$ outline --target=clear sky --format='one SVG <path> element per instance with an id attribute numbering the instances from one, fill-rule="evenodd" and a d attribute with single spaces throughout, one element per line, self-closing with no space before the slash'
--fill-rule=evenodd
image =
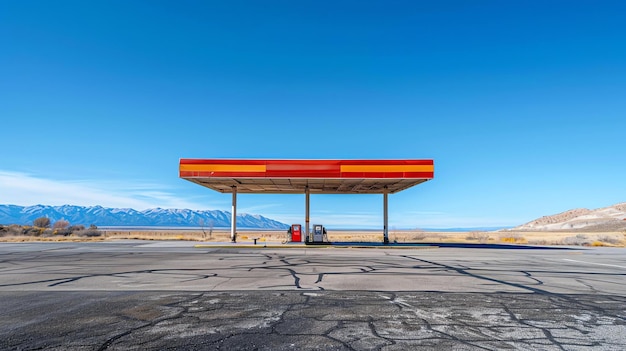
<path id="1" fill-rule="evenodd" d="M 0 204 L 95 205 L 144 209 L 157 207 L 230 210 L 231 197 L 177 178 L 179 158 L 435 159 L 435 180 L 389 196 L 390 228 L 432 228 L 518 225 L 538 217 L 580 207 L 595 208 L 626 202 L 626 1 L 354 1 L 20 1 L 0 0 Z M 337 227 L 382 227 L 382 195 L 315 195 L 311 197 L 311 222 Z M 304 195 L 238 195 L 238 211 L 262 215 L 288 223 L 304 223 Z"/>

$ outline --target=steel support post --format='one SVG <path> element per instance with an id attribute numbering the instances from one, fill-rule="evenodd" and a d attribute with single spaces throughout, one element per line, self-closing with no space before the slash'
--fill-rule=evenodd
<path id="1" fill-rule="evenodd" d="M 310 212 L 310 206 L 309 208 L 310 202 L 310 194 L 308 184 L 305 188 L 305 235 L 302 241 L 308 241 L 309 239 L 309 227 L 310 227 L 309 223 L 310 219 L 309 220 Z"/>
<path id="2" fill-rule="evenodd" d="M 384 236 L 383 241 L 384 245 L 389 243 L 388 232 L 388 187 L 386 186 L 384 187 L 383 196 L 383 204 L 384 210 L 383 208 L 384 216 L 384 230 L 383 234 Z"/>
<path id="3" fill-rule="evenodd" d="M 236 241 L 236 228 L 237 206 L 237 188 L 236 186 L 232 186 L 232 197 L 231 218 L 231 240 L 234 244 Z"/>

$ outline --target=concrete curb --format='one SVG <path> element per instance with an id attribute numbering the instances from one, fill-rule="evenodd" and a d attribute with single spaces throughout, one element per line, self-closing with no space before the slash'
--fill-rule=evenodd
<path id="1" fill-rule="evenodd" d="M 411 246 L 405 245 L 401 246 L 387 245 L 334 245 L 330 244 L 326 245 L 298 245 L 290 244 L 286 245 L 276 244 L 263 245 L 257 244 L 258 245 L 248 244 L 198 244 L 193 246 L 196 248 L 217 248 L 240 249 L 263 249 L 267 248 L 278 249 L 333 249 L 352 248 L 375 249 L 438 249 L 440 246 L 429 246 L 419 245 Z"/>

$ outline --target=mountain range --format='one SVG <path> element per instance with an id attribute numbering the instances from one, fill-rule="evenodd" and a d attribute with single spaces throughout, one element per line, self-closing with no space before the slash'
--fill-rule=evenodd
<path id="1" fill-rule="evenodd" d="M 93 224 L 99 227 L 114 226 L 139 226 L 162 227 L 231 227 L 231 213 L 226 211 L 212 210 L 166 209 L 156 208 L 140 211 L 129 208 L 107 208 L 100 206 L 91 206 L 87 207 L 70 205 L 56 206 L 37 205 L 33 206 L 0 205 L 0 224 L 8 224 L 31 225 L 35 219 L 42 217 L 49 217 L 52 223 L 58 220 L 67 220 L 72 226 L 81 224 L 87 226 Z M 265 229 L 288 229 L 289 225 L 259 215 L 245 214 L 237 214 L 237 226 L 242 228 Z"/>
<path id="2" fill-rule="evenodd" d="M 593 232 L 606 232 L 626 230 L 626 203 L 620 203 L 611 206 L 595 209 L 589 209 L 583 208 L 573 209 L 553 215 L 545 216 L 516 227 L 509 230 L 528 231 L 576 231 L 581 230 Z"/>
<path id="3" fill-rule="evenodd" d="M 32 206 L 0 205 L 0 224 L 32 225 L 34 220 L 41 217 L 49 217 L 52 223 L 58 220 L 66 220 L 72 225 L 81 224 L 87 226 L 93 224 L 99 227 L 115 226 L 130 227 L 208 227 L 221 228 L 230 227 L 231 219 L 231 212 L 216 210 L 167 209 L 156 208 L 140 211 L 129 208 L 107 208 L 100 206 L 75 206 L 71 205 L 55 206 L 38 205 Z M 626 203 L 620 203 L 611 206 L 595 209 L 578 208 L 552 215 L 544 216 L 519 226 L 506 229 L 512 231 L 577 231 L 606 232 L 626 230 Z M 241 228 L 262 229 L 287 229 L 290 225 L 259 215 L 244 214 L 237 215 L 237 226 Z"/>

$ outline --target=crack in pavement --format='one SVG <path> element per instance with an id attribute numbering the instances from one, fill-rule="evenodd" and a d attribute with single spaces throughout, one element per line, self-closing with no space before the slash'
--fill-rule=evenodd
<path id="1" fill-rule="evenodd" d="M 34 294 L 28 298 L 45 297 L 32 313 L 54 311 L 50 318 L 22 325 L 14 323 L 8 330 L 6 324 L 0 324 L 0 349 L 13 350 L 45 348 L 39 341 L 45 341 L 47 348 L 62 347 L 71 350 L 78 347 L 76 341 L 99 350 L 144 349 L 164 349 L 173 345 L 200 345 L 204 348 L 238 350 L 258 348 L 270 350 L 293 349 L 307 350 L 328 349 L 358 350 L 362 349 L 395 350 L 419 347 L 448 348 L 466 348 L 486 350 L 515 349 L 519 350 L 544 348 L 548 343 L 561 350 L 567 350 L 576 345 L 594 345 L 599 350 L 626 349 L 626 323 L 607 320 L 607 316 L 625 312 L 626 299 L 600 295 L 569 296 L 569 300 L 594 301 L 599 305 L 605 305 L 606 314 L 600 315 L 593 309 L 585 309 L 548 296 L 523 293 L 479 293 L 324 291 L 324 292 L 285 291 L 223 291 L 219 292 L 159 294 L 144 292 L 113 294 L 108 292 L 90 293 L 83 297 L 83 304 L 65 312 L 59 299 L 70 302 L 75 297 L 64 292 Z M 13 320 L 31 312 L 25 307 L 18 310 L 0 310 L 6 320 Z M 3 292 L 0 297 L 10 305 L 22 297 Z M 98 330 L 99 334 L 88 336 L 91 330 Z M 88 323 L 75 319 L 81 315 Z"/>
<path id="2" fill-rule="evenodd" d="M 442 349 L 519 350 L 552 348 L 562 350 L 590 347 L 599 350 L 626 349 L 626 297 L 613 291 L 623 275 L 613 267 L 597 268 L 575 274 L 561 269 L 541 270 L 516 261 L 514 266 L 502 259 L 487 261 L 480 259 L 464 261 L 453 255 L 448 256 L 453 263 L 443 263 L 420 256 L 376 251 L 324 251 L 304 257 L 288 252 L 227 252 L 222 251 L 182 258 L 183 264 L 164 268 L 182 261 L 176 253 L 162 253 L 169 261 L 152 263 L 159 255 L 77 255 L 73 252 L 39 257 L 36 261 L 22 259 L 36 255 L 13 256 L 4 264 L 12 273 L 0 275 L 0 350 L 66 349 L 123 350 L 131 349 L 154 350 L 185 348 L 234 350 L 313 350 L 318 349 L 391 351 L 409 349 Z M 181 290 L 175 292 L 140 290 L 95 291 L 86 289 L 96 280 L 106 285 L 118 280 L 148 282 L 161 279 Z M 390 289 L 384 285 L 397 279 L 404 282 L 406 290 Z M 99 265 L 113 256 L 127 263 Z M 511 269 L 495 269 L 506 263 Z M 22 271 L 14 269 L 16 263 L 23 267 Z M 439 286 L 429 285 L 438 278 Z M 457 281 L 462 289 L 453 290 Z"/>
<path id="3" fill-rule="evenodd" d="M 98 349 L 98 351 L 103 351 L 107 349 L 113 342 L 132 333 L 147 327 L 156 325 L 158 323 L 168 320 L 173 320 L 178 318 L 186 312 L 188 312 L 188 308 L 182 308 L 179 312 L 173 315 L 155 319 L 150 322 L 128 330 L 122 332 L 112 337 L 104 342 Z M 198 294 L 197 296 L 192 296 L 185 300 L 179 302 L 173 303 L 169 306 L 176 306 L 186 301 L 190 301 L 199 298 L 197 297 L 202 295 Z"/>
<path id="4" fill-rule="evenodd" d="M 472 273 L 468 270 L 459 268 L 441 263 L 433 262 L 405 255 L 402 256 L 402 257 L 427 263 L 445 268 L 463 275 L 482 280 L 493 282 L 504 285 L 515 287 L 521 289 L 530 291 L 537 294 L 552 296 L 564 299 L 569 299 L 566 294 L 557 293 L 546 290 L 528 286 L 520 283 L 509 282 L 499 279 L 484 276 Z M 606 312 L 593 305 L 583 306 L 587 308 L 599 309 L 599 312 Z M 612 317 L 626 321 L 626 317 L 614 315 Z M 540 279 L 531 278 L 541 283 L 540 285 L 544 285 Z M 570 300 L 571 303 L 582 304 L 579 302 Z"/>

